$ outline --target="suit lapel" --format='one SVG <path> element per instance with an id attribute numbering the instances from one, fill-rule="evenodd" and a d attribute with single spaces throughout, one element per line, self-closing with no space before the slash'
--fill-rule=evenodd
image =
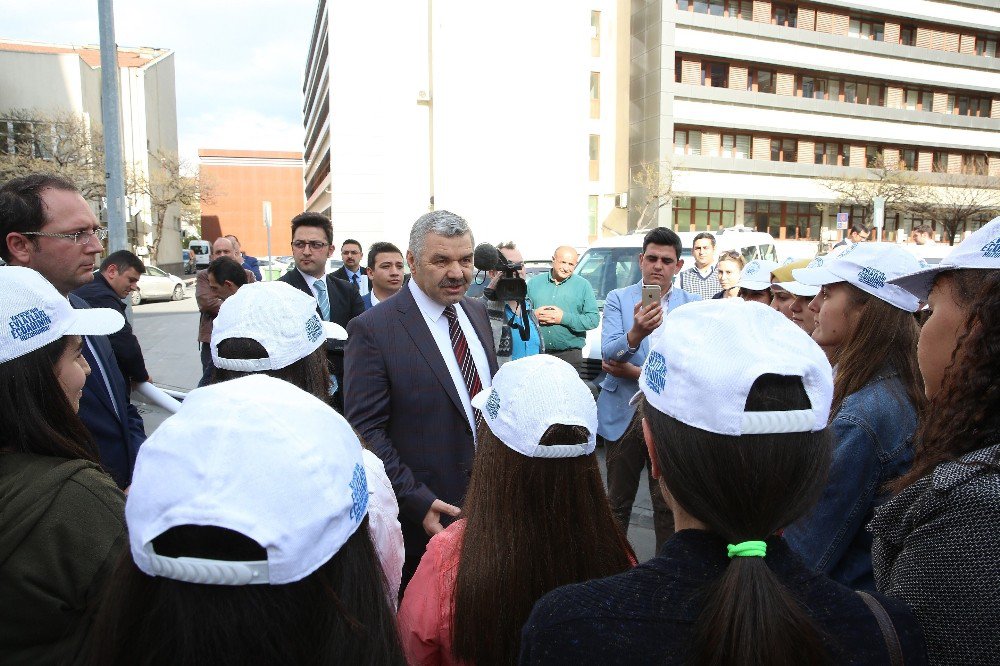
<path id="1" fill-rule="evenodd" d="M 402 316 L 403 327 L 419 352 L 444 388 L 456 408 L 465 417 L 465 408 L 458 394 L 450 373 L 439 351 L 437 344 L 421 311 L 408 288 L 404 288 L 393 300 Z"/>

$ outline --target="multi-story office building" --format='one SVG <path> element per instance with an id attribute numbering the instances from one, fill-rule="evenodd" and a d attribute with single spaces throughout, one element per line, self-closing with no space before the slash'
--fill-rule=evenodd
<path id="1" fill-rule="evenodd" d="M 658 222 L 682 230 L 704 230 L 743 224 L 784 239 L 817 240 L 837 235 L 835 213 L 847 212 L 852 222 L 864 213 L 855 207 L 836 205 L 837 196 L 826 183 L 839 179 L 865 178 L 873 162 L 911 173 L 916 182 L 937 186 L 956 182 L 955 174 L 966 174 L 964 186 L 995 188 L 1000 184 L 1000 10 L 995 0 L 891 0 L 783 2 L 764 0 L 637 0 L 632 3 L 631 44 L 630 168 L 666 160 L 673 164 L 673 206 L 660 209 Z M 886 209 L 885 238 L 894 239 L 908 232 L 915 220 L 907 213 Z M 646 195 L 633 185 L 633 202 Z M 982 220 L 971 220 L 967 231 Z"/>
<path id="2" fill-rule="evenodd" d="M 0 156 L 28 148 L 37 157 L 46 157 L 61 131 L 54 119 L 71 117 L 88 127 L 100 128 L 101 122 L 101 72 L 99 47 L 36 43 L 7 40 L 0 42 Z M 118 52 L 123 162 L 145 178 L 162 168 L 158 158 L 162 156 L 176 156 L 178 147 L 173 52 L 167 49 L 119 47 Z M 145 257 L 156 227 L 149 198 L 137 194 L 126 201 L 128 242 L 131 248 Z M 174 205 L 168 208 L 159 245 L 158 264 L 170 270 L 181 268 L 181 222 L 178 207 Z M 99 202 L 94 200 L 95 210 L 99 210 Z M 6 112 L 21 111 L 15 116 Z"/>
<path id="3" fill-rule="evenodd" d="M 628 76 L 629 3 L 622 0 L 543 3 L 515 0 L 501 11 L 485 10 L 481 4 L 437 0 L 360 3 L 349 0 L 320 0 L 307 62 L 304 86 L 304 179 L 307 208 L 331 215 L 337 242 L 351 236 L 367 246 L 375 240 L 390 240 L 405 247 L 411 222 L 430 209 L 449 209 L 469 219 L 478 241 L 516 241 L 527 258 L 548 258 L 558 244 L 581 246 L 609 230 L 625 230 L 628 181 Z"/>

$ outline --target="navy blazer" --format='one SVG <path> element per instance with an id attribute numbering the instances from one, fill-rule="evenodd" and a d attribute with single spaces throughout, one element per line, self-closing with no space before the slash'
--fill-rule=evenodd
<path id="1" fill-rule="evenodd" d="M 107 336 L 87 336 L 88 343 L 83 345 L 83 354 L 93 370 L 87 378 L 80 403 L 79 416 L 98 445 L 101 465 L 112 477 L 120 488 L 126 488 L 131 482 L 132 473 L 139 448 L 146 438 L 143 421 L 137 410 L 129 401 L 128 386 L 118 367 L 112 347 Z M 68 299 L 74 308 L 87 309 L 91 307 L 86 301 L 71 293 Z M 112 391 L 110 395 L 101 374 L 102 367 Z M 91 351 L 91 345 L 97 358 Z M 100 366 L 95 362 L 100 359 Z"/>
<path id="2" fill-rule="evenodd" d="M 145 366 L 143 354 L 139 342 L 133 332 L 132 326 L 126 317 L 126 323 L 122 329 L 108 337 L 120 370 L 127 382 L 144 382 L 150 378 Z M 126 307 L 123 301 L 109 284 L 103 274 L 98 272 L 91 282 L 77 289 L 73 293 L 86 301 L 92 308 L 108 308 L 117 310 L 124 318 L 126 314 Z"/>
<path id="3" fill-rule="evenodd" d="M 342 266 L 331 273 L 334 277 L 342 280 L 353 286 L 353 282 L 350 281 L 345 267 Z M 371 287 L 370 280 L 367 276 L 365 267 L 359 267 L 360 281 L 364 282 L 367 287 L 367 292 L 371 292 Z"/>
<path id="4" fill-rule="evenodd" d="M 422 522 L 435 498 L 457 506 L 463 501 L 471 472 L 474 452 L 473 433 L 455 385 L 424 317 L 409 288 L 404 289 L 349 323 L 345 357 L 345 416 L 369 447 L 382 459 L 398 500 L 408 560 L 422 552 L 428 538 L 422 527 Z M 478 300 L 463 297 L 461 305 L 473 326 L 487 357 L 490 377 L 497 372 L 497 363 L 491 328 L 484 305 Z"/>
<path id="5" fill-rule="evenodd" d="M 371 291 L 368 291 L 362 298 L 364 306 L 366 311 L 373 307 L 371 300 Z"/>

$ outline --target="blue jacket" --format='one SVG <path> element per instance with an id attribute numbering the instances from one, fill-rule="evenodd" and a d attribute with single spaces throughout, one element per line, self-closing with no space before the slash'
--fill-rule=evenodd
<path id="1" fill-rule="evenodd" d="M 872 520 L 874 509 L 888 499 L 883 487 L 889 481 L 900 476 L 910 468 L 913 457 L 912 436 L 917 426 L 917 415 L 894 368 L 886 368 L 862 389 L 846 397 L 831 424 L 833 439 L 833 458 L 827 485 L 818 503 L 812 511 L 784 531 L 784 536 L 792 549 L 799 553 L 809 566 L 826 573 L 835 580 L 854 589 L 875 590 L 871 554 L 873 537 L 864 527 Z"/>
<path id="2" fill-rule="evenodd" d="M 249 255 L 244 254 L 242 267 L 245 269 L 250 271 L 255 277 L 258 282 L 263 280 L 259 265 L 259 262 L 257 258 Z"/>
<path id="3" fill-rule="evenodd" d="M 628 352 L 627 334 L 633 324 L 634 305 L 641 302 L 642 280 L 635 284 L 611 291 L 606 297 L 602 325 L 602 356 L 604 360 L 627 361 L 640 367 L 648 354 L 650 338 L 644 338 L 635 354 Z M 637 409 L 627 403 L 638 390 L 638 381 L 618 378 L 607 373 L 600 384 L 601 392 L 597 400 L 598 414 L 598 434 L 610 441 L 619 439 L 623 435 Z M 690 302 L 701 300 L 698 296 L 674 287 L 667 294 L 667 316 L 678 307 Z"/>
<path id="4" fill-rule="evenodd" d="M 137 410 L 129 401 L 129 388 L 120 371 L 110 343 L 107 336 L 87 336 L 82 351 L 91 368 L 91 374 L 87 377 L 80 404 L 79 415 L 98 447 L 101 465 L 112 477 L 120 488 L 126 488 L 131 482 L 131 477 L 139 447 L 146 439 L 143 421 Z M 70 294 L 69 299 L 73 308 L 88 309 L 92 306 L 74 294 Z M 102 375 L 102 368 L 111 389 L 110 395 Z"/>
<path id="5" fill-rule="evenodd" d="M 371 300 L 371 293 L 370 291 L 361 297 L 364 304 L 364 310 L 366 311 L 373 307 Z"/>

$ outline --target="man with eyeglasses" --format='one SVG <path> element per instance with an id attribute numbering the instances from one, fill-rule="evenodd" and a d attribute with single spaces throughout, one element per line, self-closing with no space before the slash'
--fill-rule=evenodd
<path id="1" fill-rule="evenodd" d="M 316 298 L 318 312 L 323 320 L 336 323 L 345 328 L 350 320 L 365 312 L 364 302 L 358 290 L 352 284 L 326 273 L 328 260 L 334 252 L 332 223 L 329 218 L 319 213 L 305 212 L 292 219 L 292 250 L 295 269 L 284 274 L 279 279 Z M 327 341 L 327 356 L 334 384 L 333 402 L 336 411 L 343 413 L 343 341 Z"/>
<path id="2" fill-rule="evenodd" d="M 93 281 L 96 256 L 102 252 L 107 230 L 100 227 L 94 214 L 73 183 L 61 177 L 47 174 L 33 174 L 11 180 L 0 187 L 0 255 L 8 264 L 32 268 L 49 280 L 74 308 L 90 308 L 87 302 L 70 292 Z M 121 488 L 128 487 L 139 447 L 146 439 L 142 418 L 129 401 L 128 386 L 119 368 L 108 336 L 84 336 L 83 354 L 92 370 L 86 380 L 78 414 L 97 444 L 101 463 Z"/>
<path id="3" fill-rule="evenodd" d="M 196 288 L 195 295 L 200 314 L 198 334 L 197 338 L 200 348 L 200 357 L 203 373 L 198 385 L 200 387 L 208 385 L 211 381 L 212 374 L 214 370 L 211 352 L 211 338 L 214 322 L 223 301 L 211 288 L 208 268 L 196 272 Z M 211 256 L 213 261 L 221 257 L 227 257 L 239 264 L 242 260 L 239 251 L 239 244 L 227 236 L 217 238 L 213 243 Z M 244 269 L 248 283 L 256 282 L 256 276 L 249 270 Z"/>
<path id="4" fill-rule="evenodd" d="M 602 368 L 606 374 L 601 383 L 601 392 L 598 398 L 598 434 L 608 442 L 606 452 L 608 493 L 613 514 L 626 534 L 643 466 L 650 471 L 650 463 L 640 424 L 641 416 L 630 400 L 637 392 L 640 369 L 649 352 L 649 336 L 663 325 L 664 318 L 677 308 L 693 301 L 701 300 L 700 296 L 672 287 L 673 278 L 683 267 L 681 238 L 669 228 L 659 227 L 646 234 L 638 260 L 642 278 L 635 284 L 611 291 L 606 297 L 602 326 Z M 657 551 L 673 532 L 673 516 L 662 495 L 659 485 L 650 472 L 647 478 L 654 511 L 654 526 Z M 660 299 L 642 308 L 642 286 L 659 287 Z"/>

